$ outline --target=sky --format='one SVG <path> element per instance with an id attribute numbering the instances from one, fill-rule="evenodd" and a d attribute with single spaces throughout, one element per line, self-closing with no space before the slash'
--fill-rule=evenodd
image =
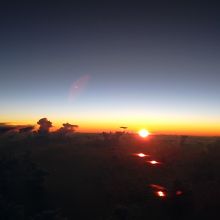
<path id="1" fill-rule="evenodd" d="M 219 4 L 214 1 L 193 0 L 189 1 L 128 1 L 32 1 L 20 1 L 1 3 L 0 10 L 0 123 L 36 124 L 39 119 L 45 117 L 52 121 L 55 128 L 66 122 L 80 125 L 78 131 L 113 131 L 118 130 L 120 126 L 128 126 L 128 131 L 134 131 L 145 128 L 154 133 L 173 134 L 220 135 L 220 61 L 220 23 Z"/>

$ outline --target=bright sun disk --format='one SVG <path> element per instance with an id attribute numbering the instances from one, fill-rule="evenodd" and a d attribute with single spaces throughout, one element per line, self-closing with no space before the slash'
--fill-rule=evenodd
<path id="1" fill-rule="evenodd" d="M 139 136 L 140 136 L 144 138 L 146 137 L 150 134 L 149 131 L 145 130 L 147 129 L 142 129 L 138 132 Z"/>

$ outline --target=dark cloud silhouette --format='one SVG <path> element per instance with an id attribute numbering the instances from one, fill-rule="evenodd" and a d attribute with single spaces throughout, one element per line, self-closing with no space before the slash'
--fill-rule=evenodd
<path id="1" fill-rule="evenodd" d="M 123 126 L 119 127 L 123 130 L 124 133 L 125 131 L 128 127 L 124 126 Z"/>
<path id="2" fill-rule="evenodd" d="M 74 130 L 80 126 L 76 125 L 73 125 L 69 123 L 65 123 L 64 122 L 63 127 L 62 127 L 58 130 L 58 134 L 59 133 L 63 135 L 70 134 L 76 131 Z"/>
<path id="3" fill-rule="evenodd" d="M 19 131 L 19 133 L 30 132 L 34 129 L 34 126 L 30 125 L 13 125 L 6 123 L 0 123 L 0 134 L 4 134 L 12 131 Z"/>
<path id="4" fill-rule="evenodd" d="M 3 134 L 13 130 L 16 129 L 16 126 L 5 124 L 7 123 L 0 123 L 0 134 Z"/>
<path id="5" fill-rule="evenodd" d="M 39 134 L 40 134 L 44 135 L 49 133 L 49 130 L 52 126 L 52 122 L 51 122 L 46 118 L 41 118 L 37 123 L 39 126 L 40 124 L 39 131 L 38 129 Z"/>
<path id="6" fill-rule="evenodd" d="M 34 126 L 25 126 L 27 127 L 23 127 L 19 129 L 20 134 L 21 133 L 25 133 L 30 132 L 34 129 Z"/>

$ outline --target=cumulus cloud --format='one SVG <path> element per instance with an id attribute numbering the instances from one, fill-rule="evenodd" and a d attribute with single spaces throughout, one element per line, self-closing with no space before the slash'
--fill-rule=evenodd
<path id="1" fill-rule="evenodd" d="M 65 123 L 64 122 L 63 127 L 61 127 L 58 131 L 59 133 L 64 134 L 64 135 L 69 134 L 74 132 L 77 127 L 78 129 L 78 125 L 74 125 L 67 123 Z"/>
<path id="2" fill-rule="evenodd" d="M 41 134 L 48 134 L 49 132 L 49 130 L 52 126 L 52 122 L 51 122 L 46 118 L 42 118 L 36 123 L 39 125 L 40 125 L 38 132 Z"/>

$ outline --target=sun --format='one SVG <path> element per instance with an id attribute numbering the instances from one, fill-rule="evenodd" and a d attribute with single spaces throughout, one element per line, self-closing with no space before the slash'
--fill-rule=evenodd
<path id="1" fill-rule="evenodd" d="M 147 137 L 150 133 L 148 133 L 150 132 L 145 129 L 141 129 L 138 133 L 140 137 L 141 136 L 143 138 Z"/>

